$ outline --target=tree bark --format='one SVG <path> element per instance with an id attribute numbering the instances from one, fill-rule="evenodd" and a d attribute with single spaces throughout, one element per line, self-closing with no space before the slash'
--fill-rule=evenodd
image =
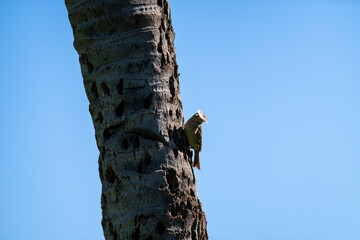
<path id="1" fill-rule="evenodd" d="M 173 31 L 168 0 L 65 0 L 74 36 L 74 46 L 78 53 L 87 96 L 90 102 L 89 108 L 93 120 L 98 148 L 100 152 L 99 161 L 99 170 L 102 187 L 101 204 L 103 217 L 102 222 L 105 239 L 208 239 L 205 216 L 196 192 L 196 182 L 191 162 L 191 153 L 187 148 L 187 143 L 183 129 L 184 123 L 179 91 L 178 68 L 176 61 Z"/>

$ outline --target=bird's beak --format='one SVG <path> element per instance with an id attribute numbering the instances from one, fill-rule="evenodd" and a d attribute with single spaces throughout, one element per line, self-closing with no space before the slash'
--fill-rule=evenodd
<path id="1" fill-rule="evenodd" d="M 208 122 L 206 119 L 205 123 L 207 124 Z"/>

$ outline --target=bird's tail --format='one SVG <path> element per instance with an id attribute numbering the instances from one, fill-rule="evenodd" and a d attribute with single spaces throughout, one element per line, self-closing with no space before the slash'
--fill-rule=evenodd
<path id="1" fill-rule="evenodd" d="M 200 166 L 199 155 L 199 150 L 195 150 L 195 154 L 194 159 L 193 166 L 196 167 L 200 170 Z"/>

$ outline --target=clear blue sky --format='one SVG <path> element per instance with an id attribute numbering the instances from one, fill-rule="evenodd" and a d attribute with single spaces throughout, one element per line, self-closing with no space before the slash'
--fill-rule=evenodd
<path id="1" fill-rule="evenodd" d="M 360 240 L 360 1 L 341 0 L 315 1 L 197 1 L 171 0 L 173 23 L 176 34 L 176 45 L 180 76 L 181 94 L 186 120 L 199 108 L 209 117 L 209 124 L 203 127 L 203 150 L 200 156 L 202 171 L 196 171 L 197 190 L 207 217 L 210 240 Z M 98 153 L 76 51 L 72 48 L 73 37 L 63 1 L 38 1 L 0 0 L 0 154 L 0 214 L 0 240 L 43 240 L 102 239 L 100 199 L 101 187 L 97 167 Z"/>

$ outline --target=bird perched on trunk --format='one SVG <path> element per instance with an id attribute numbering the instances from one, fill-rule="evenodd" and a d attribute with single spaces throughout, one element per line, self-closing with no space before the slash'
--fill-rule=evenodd
<path id="1" fill-rule="evenodd" d="M 195 114 L 186 122 L 185 127 L 185 131 L 186 137 L 190 146 L 190 148 L 194 149 L 195 154 L 193 164 L 193 166 L 198 168 L 200 170 L 199 152 L 201 151 L 202 145 L 202 130 L 201 125 L 203 122 L 207 123 L 207 119 L 204 113 L 202 113 L 199 109 L 198 112 Z"/>

